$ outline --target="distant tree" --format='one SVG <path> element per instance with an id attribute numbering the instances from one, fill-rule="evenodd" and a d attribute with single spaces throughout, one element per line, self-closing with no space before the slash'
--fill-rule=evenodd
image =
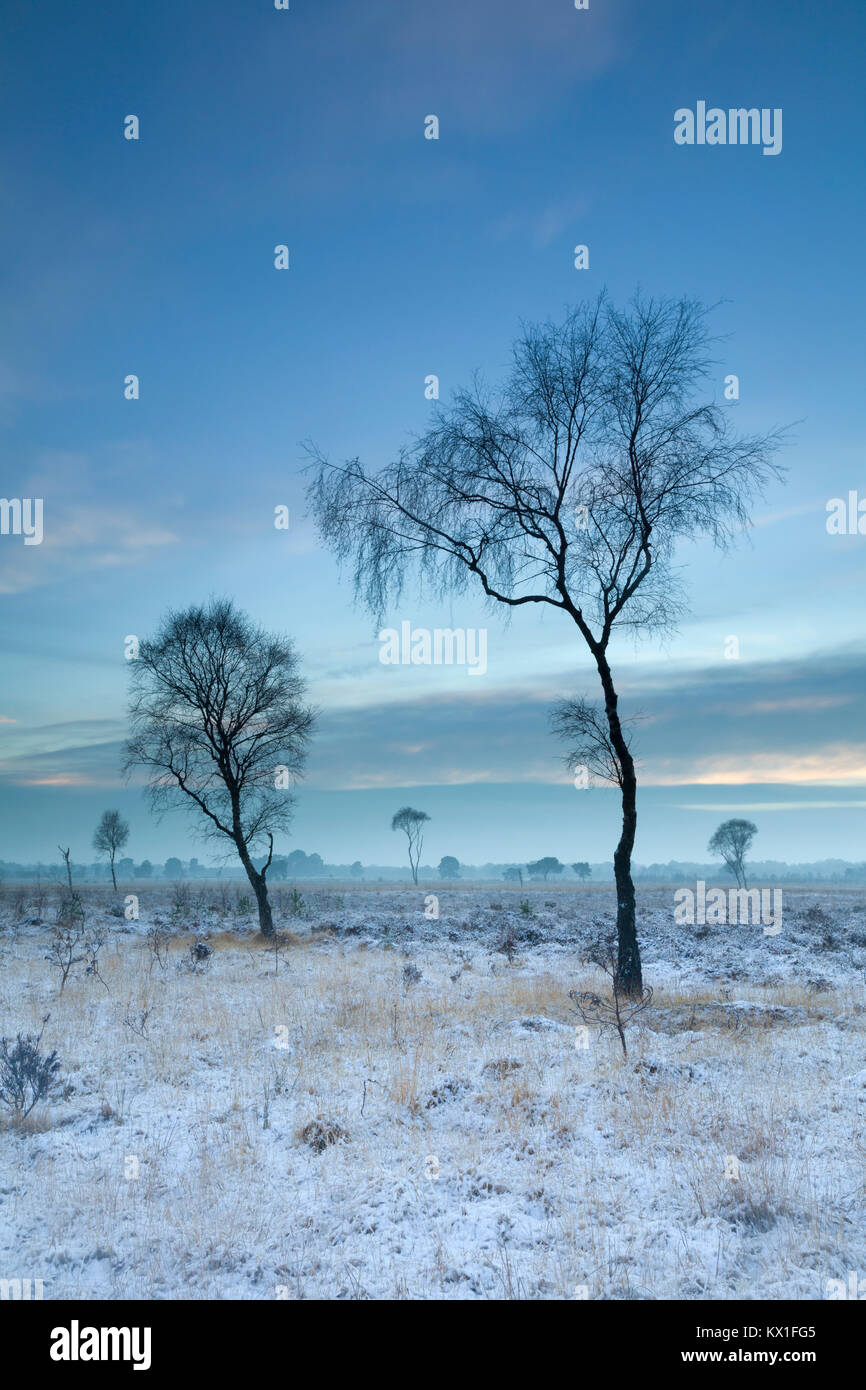
<path id="1" fill-rule="evenodd" d="M 132 858 L 128 857 L 124 857 L 117 862 L 117 871 L 124 877 L 128 878 L 132 876 L 134 872 L 134 862 Z"/>
<path id="2" fill-rule="evenodd" d="M 397 811 L 392 818 L 391 827 L 392 831 L 401 830 L 407 835 L 410 866 L 414 884 L 418 883 L 418 866 L 423 845 L 423 825 L 431 819 L 427 814 L 407 806 Z"/>
<path id="3" fill-rule="evenodd" d="M 163 873 L 166 878 L 174 880 L 183 878 L 184 874 L 183 865 L 179 858 L 175 857 L 170 857 L 165 861 Z"/>
<path id="4" fill-rule="evenodd" d="M 228 600 L 213 600 L 207 605 L 169 613 L 154 639 L 141 642 L 137 659 L 129 663 L 132 688 L 130 715 L 132 730 L 127 747 L 126 770 L 147 769 L 151 801 L 156 810 L 194 805 L 202 815 L 207 835 L 232 842 L 255 894 L 261 932 L 270 937 L 274 930 L 266 878 L 273 855 L 274 832 L 289 825 L 294 801 L 287 783 L 301 775 L 315 720 L 314 711 L 304 703 L 305 690 L 295 649 L 287 638 L 266 633 Z M 268 844 L 267 860 L 257 869 L 251 857 L 258 843 Z"/>
<path id="5" fill-rule="evenodd" d="M 440 878 L 450 880 L 454 880 L 459 879 L 459 861 L 453 856 L 443 856 L 439 863 L 438 870 Z"/>
<path id="6" fill-rule="evenodd" d="M 103 814 L 94 834 L 92 843 L 97 852 L 108 855 L 113 885 L 116 891 L 115 860 L 118 851 L 124 847 L 129 837 L 129 825 L 116 810 L 107 810 Z"/>
<path id="7" fill-rule="evenodd" d="M 618 762 L 622 823 L 615 855 L 619 990 L 640 996 L 642 984 L 631 861 L 637 826 L 637 772 L 623 728 L 611 658 L 621 629 L 648 635 L 673 628 L 682 606 L 675 563 L 681 541 L 707 537 L 719 546 L 734 540 L 749 522 L 749 504 L 778 473 L 771 459 L 779 436 L 738 437 L 730 414 L 706 388 L 714 373 L 704 306 L 688 298 L 655 300 L 637 295 L 621 310 L 602 297 L 569 312 L 563 322 L 528 326 L 514 347 L 511 372 L 497 391 L 479 378 L 434 413 L 425 431 L 382 467 L 368 470 L 356 456 L 339 465 L 310 445 L 314 473 L 309 497 L 321 537 L 352 569 L 356 595 L 378 619 L 411 579 L 444 597 L 476 585 L 492 604 L 549 606 L 573 624 L 596 666 L 608 739 Z"/>
<path id="8" fill-rule="evenodd" d="M 745 857 L 757 832 L 757 826 L 748 820 L 734 818 L 720 824 L 709 841 L 708 850 L 723 859 L 729 871 L 735 876 L 738 886 L 747 887 L 745 868 Z"/>
<path id="9" fill-rule="evenodd" d="M 136 871 L 136 876 L 142 878 L 150 879 L 153 874 L 153 864 L 146 858 L 138 867 Z"/>
<path id="10" fill-rule="evenodd" d="M 307 864 L 307 856 L 305 852 L 298 849 L 291 851 L 287 857 L 286 863 L 287 867 L 287 877 L 296 877 L 305 875 L 308 871 Z"/>
<path id="11" fill-rule="evenodd" d="M 287 877 L 317 876 L 321 875 L 324 869 L 324 863 L 321 856 L 315 852 L 309 855 L 300 850 L 294 850 L 287 856 Z"/>
<path id="12" fill-rule="evenodd" d="M 503 879 L 510 882 L 519 882 L 522 886 L 523 880 L 523 876 L 522 869 L 518 866 L 506 866 L 503 875 Z"/>
<path id="13" fill-rule="evenodd" d="M 540 877 L 546 882 L 550 874 L 559 875 L 564 871 L 564 866 L 556 857 L 548 856 L 527 864 L 527 870 L 532 878 Z"/>
<path id="14" fill-rule="evenodd" d="M 73 888 L 70 855 L 70 848 L 63 849 L 63 846 L 58 846 L 63 857 L 65 865 L 70 895 L 74 892 Z"/>
<path id="15" fill-rule="evenodd" d="M 591 867 L 589 863 L 585 862 L 578 862 L 571 865 L 575 874 L 583 881 L 587 880 L 591 875 Z"/>
<path id="16" fill-rule="evenodd" d="M 354 861 L 350 868 L 350 873 L 353 878 L 357 878 L 359 879 L 363 877 L 363 867 L 360 861 Z"/>

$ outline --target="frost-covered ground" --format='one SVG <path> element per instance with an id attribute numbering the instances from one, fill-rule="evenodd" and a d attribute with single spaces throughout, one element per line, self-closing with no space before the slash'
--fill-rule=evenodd
<path id="1" fill-rule="evenodd" d="M 613 926 L 613 889 L 375 889 L 276 891 L 279 926 L 289 936 L 278 953 L 264 945 L 236 890 L 141 886 L 139 921 L 113 916 L 105 889 L 83 889 L 88 924 L 106 927 L 98 978 L 76 965 L 61 995 L 57 970 L 45 959 L 56 903 L 8 890 L 0 906 L 0 1033 L 36 1032 L 48 1013 L 43 1043 L 59 1053 L 63 1091 L 20 1123 L 0 1114 L 0 1278 L 43 1278 L 45 1298 L 826 1298 L 829 1279 L 866 1278 L 866 905 L 860 892 L 784 892 L 783 931 L 770 938 L 757 927 L 675 927 L 672 889 L 641 891 L 640 932 L 653 1003 L 628 1031 L 628 1061 L 610 1032 L 580 1034 L 568 990 L 604 988 L 604 976 L 586 960 L 594 941 Z M 209 963 L 192 968 L 187 951 L 196 936 L 213 947 Z M 172 938 L 161 962 L 154 958 L 146 933 L 155 926 Z M 439 895 L 439 920 L 423 915 L 429 892 Z M 500 948 L 509 925 L 517 942 L 512 961 Z"/>

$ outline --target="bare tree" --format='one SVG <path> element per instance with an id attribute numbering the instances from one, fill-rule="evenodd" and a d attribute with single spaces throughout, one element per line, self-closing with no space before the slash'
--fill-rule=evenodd
<path id="1" fill-rule="evenodd" d="M 613 741 L 605 708 L 583 698 L 579 697 L 558 702 L 551 713 L 551 728 L 568 748 L 563 759 L 570 772 L 585 771 L 588 786 L 590 779 L 611 783 L 622 790 L 626 769 L 620 758 L 617 744 Z M 624 743 L 635 760 L 629 729 L 634 720 L 627 720 L 620 716 L 620 747 Z"/>
<path id="2" fill-rule="evenodd" d="M 129 837 L 129 826 L 117 810 L 105 810 L 93 836 L 93 848 L 100 852 L 108 855 L 110 864 L 113 886 L 116 891 L 115 861 L 118 851 L 124 847 Z"/>
<path id="3" fill-rule="evenodd" d="M 705 535 L 723 546 L 748 524 L 748 503 L 780 471 L 772 461 L 779 435 L 737 438 L 722 407 L 702 395 L 711 366 L 703 305 L 693 302 L 636 298 L 621 312 L 601 297 L 594 305 L 578 307 L 560 324 L 529 327 L 514 347 L 511 375 L 496 396 L 478 379 L 436 414 L 430 428 L 379 471 L 368 472 L 357 458 L 337 466 L 312 445 L 310 500 L 322 537 L 353 569 L 356 594 L 379 619 L 413 573 L 441 596 L 478 584 L 488 600 L 513 608 L 546 603 L 571 620 L 593 659 L 600 683 L 609 742 L 617 757 L 623 828 L 614 856 L 618 911 L 618 980 L 621 991 L 640 993 L 642 985 L 631 863 L 637 821 L 635 765 L 622 726 L 611 663 L 610 640 L 623 627 L 649 633 L 672 628 L 682 605 L 672 563 L 677 542 Z"/>
<path id="4" fill-rule="evenodd" d="M 391 826 L 392 830 L 403 830 L 407 837 L 410 866 L 414 884 L 418 883 L 418 866 L 423 845 L 423 826 L 431 818 L 425 813 L 406 806 L 397 811 L 392 818 Z"/>
<path id="5" fill-rule="evenodd" d="M 595 1023 L 602 1027 L 607 1026 L 615 1029 L 620 1041 L 624 1058 L 628 1058 L 625 1029 L 630 1022 L 652 1002 L 653 992 L 651 986 L 643 986 L 640 992 L 633 990 L 626 992 L 619 983 L 617 966 L 618 952 L 612 946 L 603 952 L 596 952 L 592 958 L 608 977 L 611 984 L 611 993 L 609 999 L 590 991 L 569 990 L 569 996 L 584 1024 Z"/>
<path id="6" fill-rule="evenodd" d="M 757 826 L 748 820 L 734 818 L 720 824 L 709 841 L 708 851 L 722 857 L 729 871 L 735 876 L 738 886 L 747 887 L 745 868 L 745 857 L 757 832 Z"/>
<path id="7" fill-rule="evenodd" d="M 289 785 L 301 775 L 316 713 L 304 703 L 305 688 L 293 644 L 286 638 L 267 634 L 227 600 L 212 600 L 209 605 L 169 613 L 155 638 L 141 643 L 138 659 L 131 664 L 131 734 L 126 751 L 126 770 L 146 769 L 151 803 L 156 811 L 192 803 L 203 815 L 206 834 L 232 841 L 255 894 L 261 930 L 268 937 L 274 931 L 266 879 L 273 855 L 274 834 L 290 823 L 294 799 Z M 268 854 L 260 869 L 252 861 L 256 846 L 267 842 Z"/>
<path id="8" fill-rule="evenodd" d="M 64 860 L 66 871 L 70 896 L 74 892 L 73 887 L 70 857 L 71 847 L 64 849 L 59 844 L 58 847 Z"/>

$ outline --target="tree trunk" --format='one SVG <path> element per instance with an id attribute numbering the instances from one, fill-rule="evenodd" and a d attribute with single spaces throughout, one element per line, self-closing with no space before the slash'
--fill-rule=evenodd
<path id="1" fill-rule="evenodd" d="M 264 936 L 270 936 L 274 934 L 274 927 L 271 908 L 269 900 L 265 875 L 257 872 L 253 868 L 250 880 L 256 896 L 259 917 L 260 929 Z"/>
<path id="2" fill-rule="evenodd" d="M 635 891 L 631 873 L 631 860 L 635 839 L 637 819 L 636 804 L 637 781 L 633 759 L 624 736 L 618 714 L 618 698 L 613 683 L 612 675 L 603 650 L 596 650 L 596 659 L 605 699 L 605 708 L 611 740 L 620 766 L 622 809 L 622 831 L 614 856 L 614 867 L 617 896 L 617 987 L 626 995 L 640 994 L 643 987 L 640 955 L 636 932 Z"/>
<path id="3" fill-rule="evenodd" d="M 273 836 L 269 835 L 270 846 L 268 858 L 261 871 L 256 870 L 249 853 L 242 826 L 239 795 L 236 787 L 230 784 L 229 789 L 232 807 L 232 836 L 245 871 L 256 898 L 261 933 L 266 937 L 274 935 L 274 928 L 266 881 L 266 875 L 271 863 L 273 854 Z"/>
<path id="4" fill-rule="evenodd" d="M 253 864 L 242 835 L 238 833 L 235 837 L 236 848 L 256 898 L 261 933 L 266 937 L 274 934 L 274 928 L 266 881 L 267 864 L 260 873 Z"/>
<path id="5" fill-rule="evenodd" d="M 117 887 L 114 864 L 114 857 L 112 854 L 110 862 L 111 872 L 114 890 L 116 891 Z"/>

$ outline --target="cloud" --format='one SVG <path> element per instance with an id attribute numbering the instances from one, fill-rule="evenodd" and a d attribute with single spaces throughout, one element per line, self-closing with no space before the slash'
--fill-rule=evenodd
<path id="1" fill-rule="evenodd" d="M 61 582 L 80 574 L 123 566 L 133 566 L 150 557 L 152 551 L 178 543 L 180 536 L 159 522 L 149 522 L 138 513 L 132 503 L 128 509 L 102 504 L 83 504 L 64 507 L 53 513 L 49 494 L 44 500 L 44 539 L 40 545 L 25 547 L 21 537 L 4 537 L 0 558 L 0 594 L 17 594 L 37 586 Z"/>
<path id="2" fill-rule="evenodd" d="M 79 774 L 70 773 L 44 777 L 22 778 L 16 785 L 28 787 L 77 787 L 94 786 L 98 784 Z"/>
<path id="3" fill-rule="evenodd" d="M 642 786 L 696 785 L 726 787 L 755 784 L 866 786 L 866 743 L 862 740 L 866 707 L 866 653 L 858 649 L 816 654 L 791 662 L 742 664 L 726 661 L 698 672 L 670 668 L 665 681 L 657 665 L 630 669 L 620 702 L 624 714 L 642 713 L 632 735 Z M 558 695 L 595 692 L 591 672 L 553 688 L 548 677 L 515 689 L 450 690 L 359 706 L 341 707 L 316 699 L 323 708 L 305 779 L 298 789 L 346 791 L 379 788 L 505 784 L 569 786 L 574 772 L 563 760 L 564 749 L 549 732 L 549 712 Z M 31 728 L 18 724 L 4 735 L 6 755 L 0 766 L 0 782 L 47 785 L 55 778 L 72 779 L 64 785 L 118 786 L 124 719 L 106 717 Z"/>
<path id="4" fill-rule="evenodd" d="M 525 207 L 509 213 L 493 224 L 494 234 L 504 238 L 519 236 L 522 241 L 527 241 L 536 249 L 544 249 L 561 238 L 570 228 L 575 232 L 575 241 L 580 239 L 578 235 L 580 219 L 586 216 L 590 208 L 589 199 L 577 198 L 550 201 L 538 212 Z"/>
<path id="5" fill-rule="evenodd" d="M 737 759 L 721 757 L 699 760 L 689 780 L 703 785 L 740 785 L 744 783 L 783 784 L 866 785 L 866 744 L 841 744 L 835 741 L 821 744 L 809 753 L 793 754 L 785 751 L 754 754 Z M 655 785 L 667 785 L 684 780 L 680 774 L 670 778 L 656 776 Z"/>
<path id="6" fill-rule="evenodd" d="M 29 727 L 19 724 L 14 734 L 4 737 L 4 755 L 0 761 L 0 783 L 15 786 L 117 787 L 120 783 L 120 771 L 124 727 L 121 720 L 112 718 L 94 718 L 63 723 Z"/>
<path id="7" fill-rule="evenodd" d="M 846 650 L 807 656 L 798 661 L 752 663 L 724 662 L 698 671 L 653 665 L 630 667 L 622 686 L 622 712 L 640 714 L 632 735 L 642 784 L 660 786 L 764 783 L 866 785 L 866 747 L 862 740 L 866 702 L 866 651 Z M 309 785 L 346 789 L 382 786 L 449 785 L 495 782 L 564 784 L 572 780 L 560 747 L 549 733 L 549 708 L 566 692 L 597 697 L 591 673 L 585 671 L 556 690 L 547 676 L 517 689 L 438 693 L 346 708 L 325 708 L 310 762 Z"/>
<path id="8" fill-rule="evenodd" d="M 597 5 L 579 13 L 568 0 L 540 4 L 517 0 L 438 0 L 435 5 L 387 0 L 344 1 L 333 6 L 328 26 L 305 25 L 301 19 L 293 44 L 301 83 L 310 72 L 328 72 L 327 102 L 317 101 L 312 120 L 320 139 L 326 138 L 337 159 L 354 127 L 376 136 L 380 148 L 408 131 L 407 113 L 438 113 L 447 133 L 485 139 L 519 131 L 540 119 L 548 121 L 557 103 L 565 101 L 573 90 L 626 59 L 635 40 L 628 12 L 621 6 Z M 232 73 L 236 100 L 246 102 L 285 79 L 285 50 L 268 34 L 245 44 L 248 59 Z M 345 178 L 358 178 L 358 168 L 338 169 Z"/>
<path id="9" fill-rule="evenodd" d="M 742 716 L 761 714 L 776 713 L 781 711 L 794 710 L 806 712 L 815 712 L 844 705 L 855 699 L 854 693 L 844 694 L 808 695 L 757 700 L 733 712 Z"/>

